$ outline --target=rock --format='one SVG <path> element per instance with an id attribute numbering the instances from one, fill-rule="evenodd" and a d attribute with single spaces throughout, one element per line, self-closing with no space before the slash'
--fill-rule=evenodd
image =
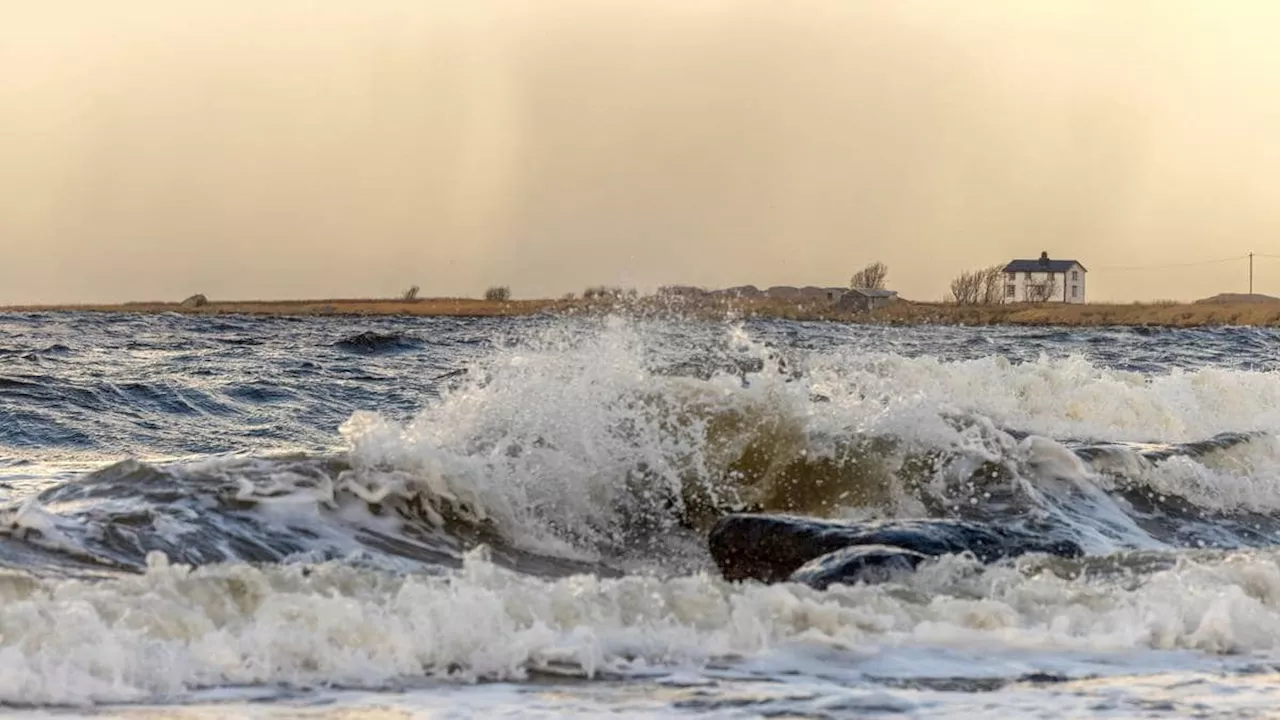
<path id="1" fill-rule="evenodd" d="M 831 521 L 793 516 L 742 513 L 727 515 L 715 523 L 708 535 L 710 554 L 727 580 L 753 579 L 769 583 L 785 581 L 808 563 L 831 553 L 854 546 L 880 546 L 929 557 L 970 552 L 980 561 L 986 563 L 1031 552 L 1038 552 L 1076 558 L 1084 553 L 1079 545 L 1068 539 L 1055 539 L 1015 529 L 947 519 L 899 520 L 858 523 Z M 877 562 L 871 554 L 860 560 L 849 554 L 843 561 L 867 563 Z M 841 558 L 830 558 L 829 563 L 838 562 Z"/>
<path id="2" fill-rule="evenodd" d="M 202 307 L 208 304 L 208 300 L 206 296 L 202 294 L 196 294 L 187 298 L 181 302 L 181 307 L 191 307 L 195 308 Z"/>
<path id="3" fill-rule="evenodd" d="M 896 574 L 914 571 L 918 565 L 930 557 L 925 554 L 887 545 L 855 545 L 832 552 L 810 561 L 789 576 L 788 581 L 800 583 L 822 590 L 833 584 L 853 584 L 857 582 L 873 583 L 886 582 Z"/>
<path id="4" fill-rule="evenodd" d="M 349 351 L 369 354 L 390 352 L 414 348 L 420 346 L 420 341 L 415 338 L 399 333 L 382 334 L 369 331 L 365 331 L 345 338 L 335 343 L 336 346 Z"/>

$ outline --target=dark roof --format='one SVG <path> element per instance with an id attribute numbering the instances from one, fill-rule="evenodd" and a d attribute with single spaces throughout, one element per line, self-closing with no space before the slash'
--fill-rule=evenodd
<path id="1" fill-rule="evenodd" d="M 881 298 L 892 297 L 897 295 L 896 291 L 892 291 L 879 289 L 873 289 L 855 288 L 850 290 L 846 294 L 854 293 L 873 298 Z"/>
<path id="2" fill-rule="evenodd" d="M 1085 270 L 1083 265 L 1074 260 L 1057 260 L 1051 259 L 1044 262 L 1038 259 L 1016 259 L 1005 266 L 1003 272 L 1007 273 L 1014 272 L 1052 272 L 1059 273 L 1071 270 L 1074 266 L 1079 265 L 1081 269 Z"/>

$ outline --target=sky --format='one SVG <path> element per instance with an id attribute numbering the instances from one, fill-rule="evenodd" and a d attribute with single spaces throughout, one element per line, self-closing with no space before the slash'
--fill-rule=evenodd
<path id="1" fill-rule="evenodd" d="M 509 285 L 515 298 L 557 296 L 599 283 L 650 290 L 659 285 L 842 285 L 868 261 L 889 265 L 888 285 L 910 299 L 940 300 L 958 272 L 1048 252 L 1086 266 L 1090 301 L 1185 300 L 1248 289 L 1248 252 L 1255 252 L 1255 291 L 1280 294 L 1280 56 L 1274 41 L 1280 4 L 1263 0 L 981 0 L 469 0 L 464 2 L 257 0 L 0 1 L 0 304 L 180 299 L 197 292 L 219 299 L 385 297 L 419 284 L 423 296 L 480 296 L 489 285 Z"/>

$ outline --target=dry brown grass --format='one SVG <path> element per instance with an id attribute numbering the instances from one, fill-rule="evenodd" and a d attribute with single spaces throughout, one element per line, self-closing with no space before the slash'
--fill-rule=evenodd
<path id="1" fill-rule="evenodd" d="M 135 302 L 120 304 L 102 304 L 6 307 L 4 311 L 31 312 L 79 311 L 88 312 L 163 313 L 169 312 L 198 315 L 237 314 L 260 315 L 410 315 L 433 316 L 515 316 L 562 310 L 567 303 L 561 300 L 524 300 L 494 301 L 464 298 L 422 298 L 414 300 L 388 299 L 349 299 L 211 302 L 199 307 L 187 307 L 177 303 L 151 302 Z"/>
<path id="2" fill-rule="evenodd" d="M 988 306 L 963 306 L 906 302 L 881 309 L 872 314 L 874 321 L 889 323 L 919 324 L 925 323 L 980 325 L 1002 324 L 1046 326 L 1141 326 L 1190 327 L 1231 325 L 1270 326 L 1280 325 L 1280 305 L 1273 303 L 1208 304 L 1167 303 L 1149 304 L 1015 304 Z"/>
<path id="3" fill-rule="evenodd" d="M 75 311 L 145 313 L 289 315 L 517 316 L 544 313 L 567 315 L 610 312 L 648 316 L 669 315 L 710 319 L 758 317 L 893 324 L 1109 326 L 1145 326 L 1188 327 L 1229 325 L 1280 326 L 1280 302 L 1260 302 L 1097 304 L 1075 305 L 1051 304 L 964 305 L 900 301 L 868 313 L 841 312 L 825 302 L 801 303 L 760 298 L 752 299 L 709 298 L 683 302 L 644 296 L 638 299 L 552 299 L 497 301 L 461 298 L 423 298 L 412 301 L 380 299 L 352 299 L 215 302 L 199 307 L 185 307 L 178 303 L 144 302 L 117 304 L 7 307 L 3 311 Z"/>
<path id="4" fill-rule="evenodd" d="M 923 303 L 899 301 L 867 313 L 845 312 L 823 302 L 802 303 L 764 299 L 717 299 L 682 303 L 657 303 L 648 298 L 628 307 L 653 313 L 670 312 L 693 317 L 719 318 L 728 317 L 773 317 L 786 319 L 894 324 L 1073 326 L 1143 326 L 1188 327 L 1233 325 L 1280 326 L 1280 304 L 1261 302 L 1212 304 L 1161 303 L 1068 305 L 1055 303 L 987 305 L 958 305 L 950 303 Z"/>
<path id="5" fill-rule="evenodd" d="M 1280 326 L 1280 304 L 1273 302 L 1255 302 L 1204 304 L 1160 302 L 1156 303 L 1071 305 L 1054 303 L 986 305 L 958 305 L 950 303 L 923 303 L 899 301 L 867 313 L 842 312 L 827 303 L 815 302 L 808 304 L 766 299 L 729 300 L 714 299 L 674 306 L 670 309 L 685 315 L 705 317 L 773 317 L 800 320 L 818 320 L 888 324 L 999 325 L 1054 326 L 1142 326 L 1187 327 L 1235 325 L 1256 326 Z"/>

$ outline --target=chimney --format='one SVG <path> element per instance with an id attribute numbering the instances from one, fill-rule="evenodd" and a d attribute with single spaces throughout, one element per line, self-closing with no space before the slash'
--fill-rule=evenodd
<path id="1" fill-rule="evenodd" d="M 1047 267 L 1049 264 L 1049 257 L 1047 252 L 1042 252 L 1039 259 L 1039 264 L 1043 267 Z"/>

